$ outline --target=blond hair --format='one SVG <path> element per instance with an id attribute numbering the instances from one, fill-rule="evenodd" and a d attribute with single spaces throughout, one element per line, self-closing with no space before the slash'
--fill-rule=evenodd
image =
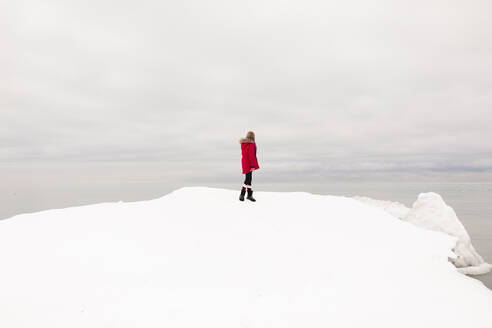
<path id="1" fill-rule="evenodd" d="M 255 133 L 252 131 L 248 131 L 246 135 L 246 138 L 250 139 L 254 141 L 255 141 Z"/>

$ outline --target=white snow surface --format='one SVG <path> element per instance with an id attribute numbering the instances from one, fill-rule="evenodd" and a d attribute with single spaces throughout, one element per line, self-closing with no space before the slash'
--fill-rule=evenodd
<path id="1" fill-rule="evenodd" d="M 381 210 L 350 198 L 297 193 L 256 192 L 257 203 L 238 202 L 238 191 L 200 187 L 183 188 L 156 200 L 128 203 L 107 203 L 20 215 L 0 222 L 0 327 L 21 327 L 212 327 L 216 328 L 247 327 L 459 327 L 490 328 L 492 323 L 492 292 L 478 281 L 459 273 L 449 260 L 457 239 L 443 233 L 423 229 L 399 220 Z"/>
<path id="2" fill-rule="evenodd" d="M 353 198 L 361 202 L 383 209 L 391 215 L 397 218 L 403 219 L 408 213 L 411 210 L 403 204 L 398 202 L 383 200 L 378 200 L 363 196 L 355 196 Z"/>
<path id="3" fill-rule="evenodd" d="M 435 231 L 440 231 L 457 238 L 455 247 L 453 249 L 455 256 L 449 260 L 457 267 L 459 272 L 472 275 L 485 274 L 492 270 L 492 265 L 485 263 L 482 257 L 477 253 L 465 228 L 452 208 L 446 204 L 439 194 L 432 192 L 419 194 L 411 209 L 398 202 L 371 199 L 367 197 L 353 197 L 357 200 L 362 202 L 382 209 L 393 216 L 423 228 Z"/>

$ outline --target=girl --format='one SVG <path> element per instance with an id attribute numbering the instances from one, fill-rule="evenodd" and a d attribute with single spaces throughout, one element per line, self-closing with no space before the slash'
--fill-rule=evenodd
<path id="1" fill-rule="evenodd" d="M 252 171 L 259 169 L 259 167 L 256 156 L 256 152 L 255 135 L 253 131 L 249 131 L 246 136 L 246 138 L 241 138 L 239 141 L 241 145 L 242 155 L 242 170 L 245 175 L 245 180 L 241 192 L 239 199 L 240 201 L 244 201 L 244 197 L 247 189 L 248 194 L 247 199 L 254 202 L 256 201 L 253 197 L 253 192 L 251 188 L 252 176 Z"/>

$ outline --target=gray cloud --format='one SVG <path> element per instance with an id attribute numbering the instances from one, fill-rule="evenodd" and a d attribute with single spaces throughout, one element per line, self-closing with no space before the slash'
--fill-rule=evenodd
<path id="1" fill-rule="evenodd" d="M 5 163 L 42 162 L 156 162 L 169 171 L 189 172 L 191 176 L 232 176 L 239 171 L 239 148 L 236 140 L 249 129 L 255 130 L 258 138 L 260 164 L 272 181 L 293 172 L 300 177 L 342 175 L 358 172 L 492 172 L 492 64 L 492 27 L 488 15 L 491 9 L 488 1 L 415 1 L 404 4 L 391 1 L 303 2 L 257 1 L 215 1 L 144 1 L 140 2 L 88 1 L 25 1 L 1 5 L 8 13 L 0 36 L 7 51 L 0 55 L 0 69 L 6 73 L 0 82 L 0 161 Z"/>

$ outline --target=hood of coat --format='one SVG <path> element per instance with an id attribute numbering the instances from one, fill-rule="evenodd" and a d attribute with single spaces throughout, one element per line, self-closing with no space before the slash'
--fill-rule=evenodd
<path id="1" fill-rule="evenodd" d="M 255 143 L 255 141 L 249 138 L 240 138 L 239 141 L 240 144 L 247 143 Z"/>

